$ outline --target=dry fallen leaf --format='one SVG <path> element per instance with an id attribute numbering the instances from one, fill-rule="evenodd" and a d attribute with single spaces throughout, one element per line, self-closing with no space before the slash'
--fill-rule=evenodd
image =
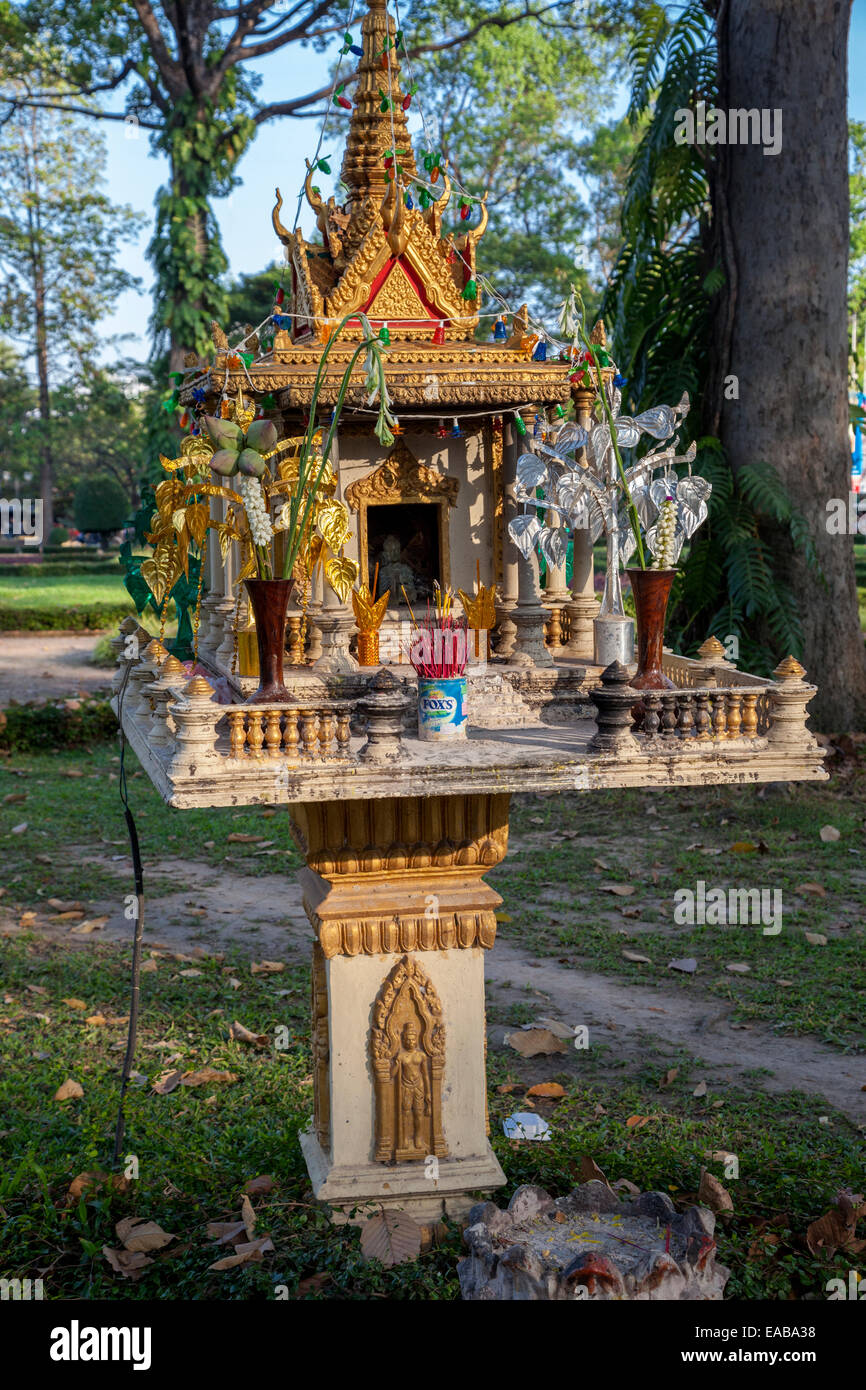
<path id="1" fill-rule="evenodd" d="M 106 1246 L 102 1246 L 102 1253 L 114 1271 L 135 1282 L 140 1278 L 144 1268 L 154 1261 L 142 1252 L 134 1252 L 124 1249 L 114 1250 Z"/>
<path id="2" fill-rule="evenodd" d="M 267 1195 L 271 1193 L 275 1185 L 275 1179 L 270 1175 L 264 1174 L 256 1177 L 249 1181 L 243 1189 L 243 1192 L 251 1196 L 260 1195 Z"/>
<path id="3" fill-rule="evenodd" d="M 738 974 L 745 974 L 751 972 L 751 966 L 743 962 L 734 962 L 726 965 L 726 970 L 731 973 Z"/>
<path id="4" fill-rule="evenodd" d="M 526 1093 L 529 1096 L 548 1099 L 562 1099 L 566 1094 L 565 1090 L 559 1083 L 551 1082 L 539 1083 L 529 1088 Z"/>
<path id="5" fill-rule="evenodd" d="M 623 949 L 621 953 L 623 958 L 634 963 L 651 964 L 651 959 L 640 953 L 626 949 Z"/>
<path id="6" fill-rule="evenodd" d="M 550 1029 L 533 1028 L 512 1033 L 506 1037 L 506 1042 L 516 1051 L 525 1057 L 531 1057 L 539 1055 L 548 1055 L 567 1052 L 568 1048 L 566 1043 L 563 1039 L 556 1037 Z"/>
<path id="7" fill-rule="evenodd" d="M 257 1034 L 252 1032 L 236 1020 L 231 1024 L 229 1032 L 231 1039 L 253 1045 L 259 1048 L 267 1047 L 270 1040 L 268 1034 Z"/>
<path id="8" fill-rule="evenodd" d="M 820 946 L 826 946 L 828 943 L 828 939 L 825 934 L 806 931 L 804 933 L 805 940 L 811 945 Z"/>
<path id="9" fill-rule="evenodd" d="M 70 1078 L 65 1081 L 58 1089 L 55 1094 L 54 1099 L 60 1101 L 83 1098 L 84 1093 L 83 1088 L 80 1083 Z"/>
<path id="10" fill-rule="evenodd" d="M 678 1075 L 678 1068 L 675 1067 L 668 1070 L 659 1082 L 659 1088 L 664 1089 L 671 1085 Z"/>
<path id="11" fill-rule="evenodd" d="M 86 935 L 102 929 L 109 919 L 107 915 L 89 919 L 80 922 L 75 926 L 70 929 L 70 934 Z"/>
<path id="12" fill-rule="evenodd" d="M 795 891 L 813 894 L 822 898 L 827 896 L 827 891 L 821 884 L 809 881 L 798 885 Z"/>
<path id="13" fill-rule="evenodd" d="M 210 1266 L 211 1270 L 221 1271 L 237 1267 L 252 1262 L 261 1262 L 265 1253 L 273 1252 L 275 1247 L 269 1235 L 266 1234 L 250 1242 L 237 1245 L 235 1254 L 217 1261 Z"/>
<path id="14" fill-rule="evenodd" d="M 601 1181 L 605 1186 L 611 1187 L 603 1171 L 590 1155 L 585 1154 L 581 1156 L 579 1172 L 579 1180 L 581 1184 L 591 1181 Z"/>
<path id="15" fill-rule="evenodd" d="M 811 1253 L 816 1256 L 823 1254 L 829 1258 L 839 1249 L 858 1255 L 866 1246 L 866 1241 L 856 1239 L 856 1227 L 858 1219 L 866 1214 L 866 1205 L 860 1197 L 842 1191 L 837 1198 L 837 1205 L 809 1226 L 806 1233 L 806 1243 Z"/>
<path id="16" fill-rule="evenodd" d="M 156 1222 L 140 1217 L 126 1217 L 117 1222 L 115 1228 L 117 1237 L 126 1250 L 133 1252 L 147 1252 L 161 1249 L 176 1238 L 174 1234 L 164 1231 Z"/>
<path id="17" fill-rule="evenodd" d="M 86 1010 L 88 1006 L 85 1001 L 82 1000 L 75 997 L 62 998 L 62 1002 L 74 1010 Z"/>
<path id="18" fill-rule="evenodd" d="M 248 1241 L 252 1241 L 254 1237 L 254 1233 L 256 1222 L 256 1215 L 248 1195 L 244 1194 L 242 1198 L 241 1215 L 244 1225 Z"/>
<path id="19" fill-rule="evenodd" d="M 708 1088 L 706 1081 L 701 1081 L 694 1089 L 692 1092 L 693 1097 L 700 1098 L 706 1096 Z"/>
<path id="20" fill-rule="evenodd" d="M 820 838 L 824 843 L 838 841 L 841 836 L 841 832 L 834 826 L 827 824 L 820 828 Z"/>
<path id="21" fill-rule="evenodd" d="M 69 1204 L 77 1203 L 82 1196 L 91 1189 L 98 1189 L 104 1186 L 108 1186 L 110 1190 L 119 1193 L 126 1192 L 130 1186 L 130 1180 L 122 1175 L 110 1174 L 98 1170 L 87 1172 L 82 1172 L 74 1178 L 68 1189 L 66 1199 Z"/>
<path id="22" fill-rule="evenodd" d="M 178 1070 L 172 1070 L 166 1072 L 153 1083 L 152 1088 L 153 1092 L 160 1095 L 167 1095 L 172 1093 L 181 1083 L 183 1074 Z"/>
<path id="23" fill-rule="evenodd" d="M 707 1206 L 717 1215 L 734 1210 L 733 1203 L 730 1195 L 718 1179 L 702 1167 L 698 1196 L 699 1202 Z"/>
<path id="24" fill-rule="evenodd" d="M 420 1252 L 422 1231 L 420 1227 L 406 1212 L 385 1210 L 365 1221 L 361 1228 L 360 1244 L 365 1260 L 376 1259 L 388 1267 L 416 1258 Z"/>
<path id="25" fill-rule="evenodd" d="M 316 1292 L 331 1280 L 331 1274 L 326 1272 L 321 1272 L 306 1277 L 299 1281 L 296 1292 L 297 1297 L 302 1297 L 309 1293 Z"/>
<path id="26" fill-rule="evenodd" d="M 262 836 L 237 832 L 232 832 L 226 838 L 227 842 L 242 843 L 257 843 L 264 839 Z"/>
<path id="27" fill-rule="evenodd" d="M 194 1070 L 183 1073 L 181 1079 L 181 1085 L 188 1087 L 195 1087 L 215 1083 L 234 1084 L 238 1079 L 237 1074 L 227 1071 L 222 1071 L 211 1068 L 205 1068 L 198 1070 Z"/>
<path id="28" fill-rule="evenodd" d="M 614 883 L 598 884 L 599 891 L 608 892 L 617 896 L 632 896 L 636 891 L 636 886 L 632 884 Z"/>
<path id="29" fill-rule="evenodd" d="M 87 1017 L 85 1020 L 85 1024 L 97 1027 L 105 1026 L 107 1022 L 105 1016 L 101 1013 L 97 1013 Z"/>
<path id="30" fill-rule="evenodd" d="M 251 965 L 251 974 L 264 974 L 281 973 L 286 969 L 285 964 L 281 962 L 264 960 L 258 963 L 254 962 Z"/>
<path id="31" fill-rule="evenodd" d="M 633 1130 L 639 1129 L 648 1123 L 652 1117 L 648 1116 L 632 1115 L 626 1121 L 626 1127 Z"/>
<path id="32" fill-rule="evenodd" d="M 246 1226 L 243 1220 L 228 1222 L 212 1222 L 207 1224 L 206 1233 L 210 1239 L 214 1240 L 219 1244 L 233 1243 L 239 1236 L 246 1236 Z"/>
<path id="33" fill-rule="evenodd" d="M 759 846 L 755 843 L 750 841 L 738 841 L 730 846 L 730 852 L 741 853 L 750 853 L 757 852 Z"/>

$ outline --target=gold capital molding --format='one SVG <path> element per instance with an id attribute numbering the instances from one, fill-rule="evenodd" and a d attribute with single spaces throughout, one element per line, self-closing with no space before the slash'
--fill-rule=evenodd
<path id="1" fill-rule="evenodd" d="M 292 832 L 308 866 L 300 872 L 304 904 L 324 957 L 390 954 L 401 952 L 488 948 L 494 944 L 499 895 L 483 881 L 483 874 L 506 857 L 509 795 L 485 793 L 451 797 L 416 797 L 300 804 L 291 808 Z"/>

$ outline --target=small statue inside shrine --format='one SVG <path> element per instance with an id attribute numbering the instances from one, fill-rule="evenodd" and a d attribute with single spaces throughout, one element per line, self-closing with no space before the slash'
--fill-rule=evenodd
<path id="1" fill-rule="evenodd" d="M 379 586 L 382 590 L 388 589 L 398 597 L 404 593 L 410 603 L 417 601 L 419 595 L 414 571 L 410 566 L 403 562 L 400 541 L 395 535 L 389 534 L 384 539 L 382 544 L 379 579 Z"/>
<path id="2" fill-rule="evenodd" d="M 401 1037 L 401 1046 L 394 1059 L 392 1066 L 392 1074 L 396 1080 L 399 1100 L 399 1122 L 398 1147 L 400 1151 L 406 1152 L 413 1148 L 420 1153 L 427 1153 L 429 1126 L 424 1120 L 430 1113 L 430 1100 L 427 1056 L 418 1047 L 418 1029 L 410 1022 L 404 1025 Z"/>

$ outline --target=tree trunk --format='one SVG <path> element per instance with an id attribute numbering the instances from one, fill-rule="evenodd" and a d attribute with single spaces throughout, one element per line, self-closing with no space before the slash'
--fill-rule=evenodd
<path id="1" fill-rule="evenodd" d="M 51 432 L 51 402 L 50 398 L 46 306 L 45 271 L 40 221 L 39 154 L 36 110 L 31 108 L 30 122 L 33 205 L 28 210 L 28 230 L 33 296 L 34 347 L 38 388 L 39 414 L 43 427 L 40 445 L 40 496 L 42 504 L 42 544 L 47 544 L 54 522 L 53 499 L 53 456 Z"/>
<path id="2" fill-rule="evenodd" d="M 789 545 L 778 549 L 778 563 L 799 604 L 804 630 L 804 665 L 820 691 L 811 709 L 815 725 L 828 731 L 866 727 L 866 650 L 858 616 L 852 537 L 827 533 L 827 502 L 847 496 L 851 484 L 847 428 L 847 276 L 849 200 L 847 145 L 847 40 L 851 0 L 722 0 L 719 10 L 720 107 L 724 110 L 763 108 L 782 111 L 782 152 L 765 155 L 761 144 L 721 146 L 716 208 L 726 216 L 736 282 L 729 345 L 720 334 L 716 343 L 715 380 L 737 376 L 740 398 L 721 403 L 720 433 L 734 472 L 765 459 L 777 470 L 813 537 L 823 578 Z"/>

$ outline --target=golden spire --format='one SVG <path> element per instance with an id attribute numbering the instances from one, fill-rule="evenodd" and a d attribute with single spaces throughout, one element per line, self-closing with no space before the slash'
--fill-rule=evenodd
<path id="1" fill-rule="evenodd" d="M 417 174 L 400 87 L 400 70 L 396 47 L 386 48 L 387 41 L 395 39 L 396 25 L 387 10 L 386 0 L 368 0 L 368 11 L 361 24 L 363 55 L 360 59 L 341 177 L 349 191 L 346 208 L 371 196 L 380 202 L 386 191 L 385 152 L 394 148 L 404 152 L 396 160 L 404 169 L 404 183 Z M 381 110 L 383 95 L 393 100 L 393 110 Z"/>

